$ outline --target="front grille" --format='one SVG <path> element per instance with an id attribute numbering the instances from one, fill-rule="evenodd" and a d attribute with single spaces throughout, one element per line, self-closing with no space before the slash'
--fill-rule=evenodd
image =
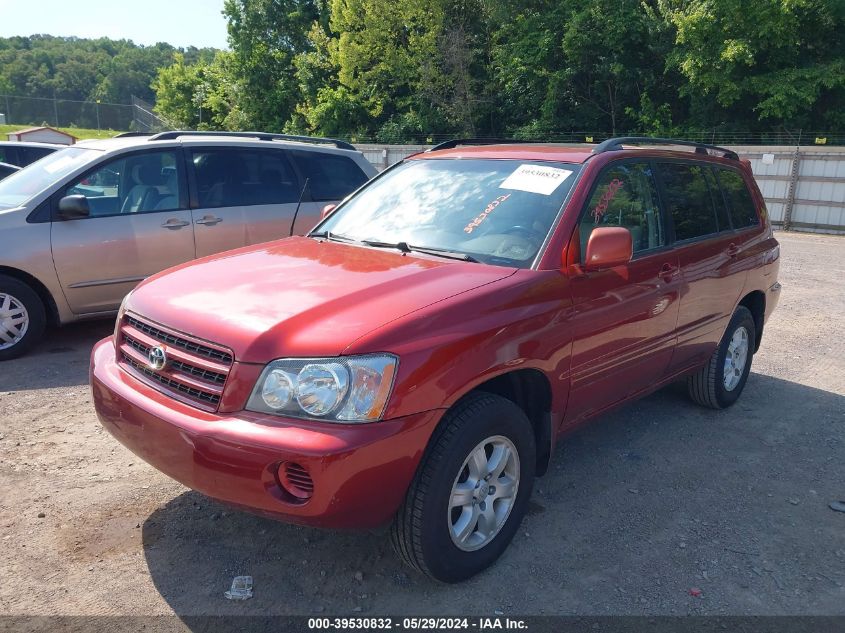
<path id="1" fill-rule="evenodd" d="M 207 357 L 230 366 L 233 360 L 231 354 L 213 348 L 175 335 L 158 328 L 150 325 L 128 315 L 125 320 L 133 327 L 160 342 L 175 346 L 198 355 Z"/>
<path id="2" fill-rule="evenodd" d="M 124 353 L 123 356 L 123 361 L 149 378 L 161 384 L 200 401 L 214 405 L 215 410 L 219 404 L 220 397 L 185 385 L 156 372 L 142 365 Z"/>
<path id="3" fill-rule="evenodd" d="M 214 411 L 218 408 L 226 381 L 233 362 L 233 355 L 226 349 L 150 323 L 127 314 L 120 326 L 118 343 L 120 363 L 125 369 L 150 386 L 176 399 L 205 410 Z M 168 360 L 164 367 L 158 370 L 151 367 L 148 361 L 150 350 L 155 347 L 163 347 Z"/>
<path id="4" fill-rule="evenodd" d="M 170 362 L 170 366 L 175 369 L 184 373 L 200 377 L 214 383 L 222 385 L 226 382 L 227 374 L 212 371 L 193 366 L 181 361 L 174 360 Z M 125 342 L 145 356 L 147 356 L 151 348 L 135 340 L 128 335 L 124 333 L 124 338 Z"/>

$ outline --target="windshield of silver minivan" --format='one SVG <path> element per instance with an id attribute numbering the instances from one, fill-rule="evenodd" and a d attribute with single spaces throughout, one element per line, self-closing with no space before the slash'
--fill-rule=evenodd
<path id="1" fill-rule="evenodd" d="M 579 166 L 566 163 L 523 160 L 481 159 L 427 159 L 407 161 L 366 186 L 317 227 L 311 234 L 357 241 L 383 247 L 398 243 L 400 250 L 428 249 L 447 250 L 449 255 L 464 255 L 465 259 L 506 266 L 530 267 L 549 232 L 575 179 Z"/>
<path id="2" fill-rule="evenodd" d="M 69 147 L 48 155 L 0 181 L 0 208 L 11 208 L 19 206 L 78 168 L 103 155 L 102 151 L 83 148 Z"/>

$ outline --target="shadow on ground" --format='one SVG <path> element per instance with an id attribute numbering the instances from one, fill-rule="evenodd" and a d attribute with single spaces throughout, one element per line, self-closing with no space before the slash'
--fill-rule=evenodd
<path id="1" fill-rule="evenodd" d="M 391 551 L 385 534 L 331 532 L 286 525 L 230 509 L 191 491 L 181 494 L 154 512 L 143 524 L 143 549 L 156 588 L 178 615 L 252 614 L 431 615 L 462 614 L 657 614 L 845 614 L 845 514 L 830 511 L 827 503 L 843 495 L 845 408 L 844 396 L 753 373 L 741 400 L 727 411 L 702 410 L 688 402 L 680 389 L 671 387 L 605 416 L 560 443 L 551 471 L 537 482 L 529 514 L 508 551 L 494 567 L 463 584 L 448 586 L 434 583 L 405 568 Z M 254 577 L 255 598 L 242 603 L 230 602 L 222 596 L 236 574 Z M 689 595 L 692 587 L 701 588 L 701 597 Z"/>
<path id="2" fill-rule="evenodd" d="M 0 391 L 19 391 L 83 385 L 88 383 L 88 366 L 91 349 L 97 341 L 110 335 L 114 329 L 114 319 L 106 319 L 72 324 L 59 328 L 49 328 L 44 337 L 29 354 L 17 359 L 0 363 Z"/>

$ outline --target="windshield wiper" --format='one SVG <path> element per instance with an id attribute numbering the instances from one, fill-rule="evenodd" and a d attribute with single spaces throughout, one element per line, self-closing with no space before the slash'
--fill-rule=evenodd
<path id="1" fill-rule="evenodd" d="M 404 253 L 417 252 L 430 255 L 476 263 L 479 261 L 470 255 L 465 253 L 441 248 L 410 245 L 406 242 L 402 241 L 394 243 L 369 240 L 363 240 L 362 243 L 368 246 L 379 248 L 393 248 L 399 250 Z"/>
<path id="2" fill-rule="evenodd" d="M 321 231 L 323 232 L 309 233 L 307 237 L 318 238 L 323 238 L 327 240 L 348 243 L 354 243 L 358 244 L 362 242 L 350 237 L 328 231 Z"/>

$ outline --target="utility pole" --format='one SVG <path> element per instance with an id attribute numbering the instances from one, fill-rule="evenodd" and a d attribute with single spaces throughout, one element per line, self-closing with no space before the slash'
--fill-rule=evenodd
<path id="1" fill-rule="evenodd" d="M 100 131 L 100 126 L 99 109 L 100 99 L 96 99 L 96 111 L 97 129 L 99 133 Z"/>
<path id="2" fill-rule="evenodd" d="M 54 114 L 56 123 L 55 124 L 56 127 L 59 127 L 59 121 L 58 114 L 57 101 L 56 92 L 54 88 Z"/>

